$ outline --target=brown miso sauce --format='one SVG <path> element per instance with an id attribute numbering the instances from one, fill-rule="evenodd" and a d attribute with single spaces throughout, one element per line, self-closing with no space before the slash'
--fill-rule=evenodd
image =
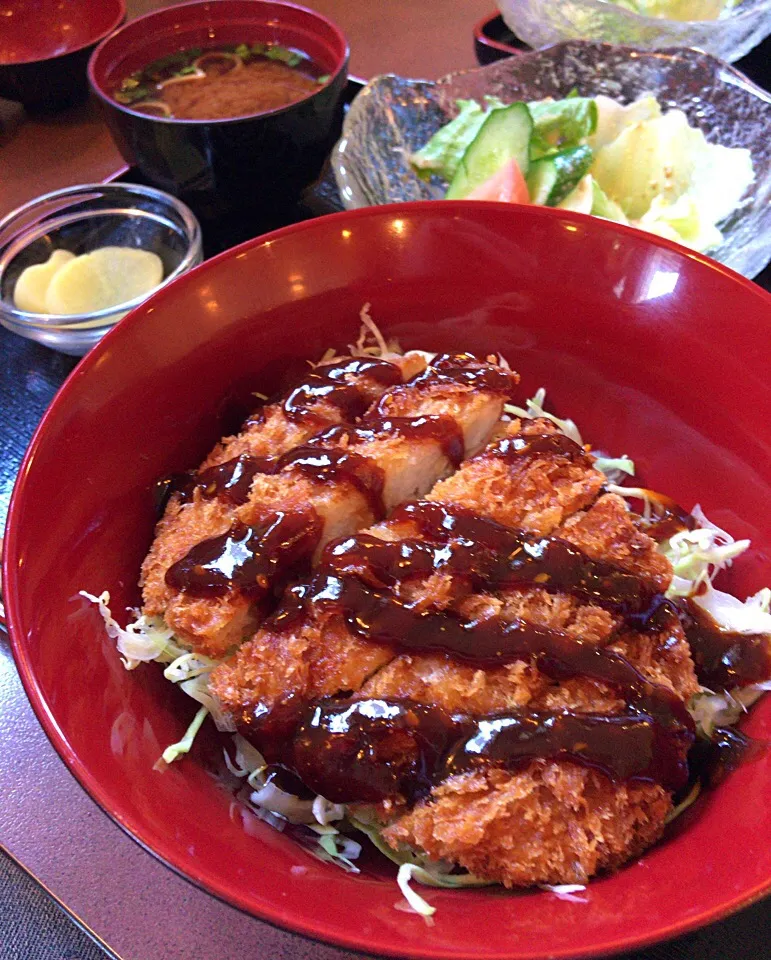
<path id="1" fill-rule="evenodd" d="M 761 758 L 771 749 L 771 743 L 755 739 L 731 727 L 715 728 L 710 741 L 706 744 L 701 764 L 702 779 L 709 786 L 715 786 L 722 782 L 729 774 L 745 763 Z"/>
<path id="2" fill-rule="evenodd" d="M 639 578 L 612 564 L 592 560 L 568 542 L 552 536 L 534 538 L 513 530 L 462 507 L 420 500 L 399 507 L 390 515 L 396 522 L 405 521 L 413 523 L 425 540 L 408 539 L 392 542 L 359 535 L 329 546 L 321 565 L 340 574 L 354 573 L 369 583 L 391 586 L 400 581 L 427 576 L 436 571 L 463 575 L 478 589 L 490 589 L 523 584 L 536 584 L 548 590 L 570 591 L 587 600 L 631 614 L 639 614 L 648 610 L 657 594 Z"/>
<path id="3" fill-rule="evenodd" d="M 487 448 L 483 455 L 487 458 L 498 458 L 513 462 L 524 457 L 548 456 L 565 459 L 589 467 L 593 466 L 594 460 L 580 445 L 570 438 L 562 434 L 540 434 L 506 437 Z"/>
<path id="4" fill-rule="evenodd" d="M 441 653 L 460 661 L 490 668 L 534 657 L 540 670 L 556 680 L 582 675 L 620 689 L 634 702 L 652 697 L 676 708 L 683 703 L 667 688 L 652 684 L 628 661 L 618 653 L 580 641 L 563 631 L 516 619 L 507 621 L 496 614 L 483 621 L 464 619 L 452 611 L 415 610 L 388 591 L 371 587 L 354 577 L 319 574 L 310 588 L 298 587 L 293 590 L 299 606 L 309 602 L 340 612 L 352 634 L 406 653 Z M 296 621 L 286 608 L 271 619 L 273 629 L 286 629 Z"/>
<path id="5" fill-rule="evenodd" d="M 165 575 L 166 584 L 192 596 L 205 597 L 223 596 L 236 589 L 255 600 L 265 596 L 279 583 L 288 570 L 308 561 L 320 538 L 322 523 L 314 510 L 304 512 L 273 512 L 256 524 L 248 525 L 237 521 L 222 535 L 202 541 L 191 549 L 185 557 L 170 566 Z"/>
<path id="6" fill-rule="evenodd" d="M 456 721 L 440 709 L 407 701 L 365 700 L 361 701 L 320 701 L 307 711 L 290 748 L 291 766 L 307 786 L 334 802 L 348 801 L 376 802 L 399 793 L 413 797 L 428 793 L 436 771 L 448 747 L 459 735 Z"/>
<path id="7" fill-rule="evenodd" d="M 344 482 L 355 488 L 366 501 L 374 519 L 379 520 L 385 515 L 385 506 L 383 501 L 384 471 L 370 459 L 342 449 L 316 447 L 312 445 L 305 445 L 291 450 L 277 461 L 275 473 L 290 468 L 297 470 L 316 482 L 323 483 Z"/>
<path id="8" fill-rule="evenodd" d="M 300 725 L 292 747 L 292 766 L 307 786 L 334 802 L 376 802 L 399 795 L 412 802 L 428 794 L 432 786 L 454 775 L 491 767 L 514 770 L 536 759 L 567 760 L 599 770 L 614 781 L 657 782 L 674 791 L 683 786 L 687 778 L 687 766 L 680 736 L 646 713 L 630 712 L 620 715 L 581 714 L 529 711 L 480 717 L 451 716 L 438 707 L 425 706 L 406 700 L 320 701 L 309 709 Z"/>
<path id="9" fill-rule="evenodd" d="M 332 363 L 317 365 L 291 390 L 282 404 L 284 412 L 291 418 L 303 419 L 313 415 L 313 405 L 322 402 L 337 407 L 341 412 L 345 421 L 352 422 L 362 416 L 370 405 L 370 401 L 361 386 L 351 379 L 365 377 L 385 386 L 395 386 L 403 382 L 402 372 L 398 366 L 385 360 L 367 357 L 353 358 L 349 357 Z"/>
<path id="10" fill-rule="evenodd" d="M 289 629 L 307 608 L 317 605 L 339 612 L 354 635 L 407 652 L 439 652 L 459 660 L 490 667 L 535 656 L 541 670 L 554 678 L 584 675 L 646 697 L 653 686 L 620 654 L 578 640 L 564 631 L 516 619 L 507 620 L 497 614 L 482 620 L 467 620 L 453 610 L 415 609 L 391 590 L 400 582 L 442 570 L 469 577 L 476 587 L 540 583 L 609 599 L 627 614 L 638 614 L 642 626 L 651 619 L 659 629 L 671 612 L 657 605 L 636 579 L 610 566 L 591 561 L 578 550 L 556 538 L 529 539 L 466 509 L 419 501 L 396 509 L 394 519 L 412 521 L 428 539 L 388 542 L 362 534 L 327 545 L 317 574 L 310 584 L 294 587 L 292 597 L 272 619 L 274 629 Z"/>
<path id="11" fill-rule="evenodd" d="M 287 468 L 295 468 L 318 482 L 346 481 L 358 489 L 367 500 L 374 518 L 381 519 L 385 513 L 382 495 L 384 472 L 369 460 L 345 449 L 328 448 L 327 445 L 345 440 L 348 446 L 374 441 L 381 435 L 396 435 L 415 440 L 435 440 L 441 447 L 448 460 L 457 467 L 463 458 L 463 434 L 453 418 L 441 416 L 425 416 L 413 418 L 386 418 L 368 419 L 357 426 L 339 425 L 331 427 L 313 436 L 304 444 L 291 450 L 279 457 L 255 457 L 245 454 L 186 477 L 175 489 L 183 502 L 191 500 L 196 490 L 202 499 L 219 498 L 237 506 L 247 502 L 252 483 L 258 474 L 274 475 Z"/>
<path id="12" fill-rule="evenodd" d="M 684 600 L 683 625 L 691 650 L 698 679 L 705 686 L 714 690 L 757 683 L 771 679 L 771 644 L 765 635 L 748 635 L 722 630 L 710 616 L 691 600 Z"/>
<path id="13" fill-rule="evenodd" d="M 655 508 L 655 514 L 648 520 L 641 518 L 637 522 L 637 526 L 649 536 L 661 544 L 682 530 L 692 530 L 696 528 L 697 522 L 695 518 L 675 501 L 667 496 L 648 489 L 647 493 Z"/>
<path id="14" fill-rule="evenodd" d="M 383 435 L 397 436 L 410 440 L 432 440 L 438 443 L 448 461 L 457 469 L 464 457 L 464 440 L 462 431 L 453 417 L 441 415 L 425 415 L 416 417 L 379 417 L 367 416 L 359 425 L 338 425 L 330 427 L 315 435 L 307 442 L 311 445 L 345 441 L 350 445 L 371 442 Z"/>
<path id="15" fill-rule="evenodd" d="M 481 392 L 496 394 L 508 399 L 512 398 L 514 390 L 519 380 L 518 375 L 512 371 L 482 363 L 472 355 L 468 354 L 437 356 L 424 371 L 409 381 L 410 389 L 424 385 L 434 387 L 444 385 L 462 385 Z M 384 398 L 378 403 L 377 412 L 384 416 L 388 416 L 388 399 Z"/>
<path id="16" fill-rule="evenodd" d="M 384 478 L 383 470 L 368 459 L 343 449 L 328 448 L 309 444 L 294 448 L 280 457 L 255 458 L 244 455 L 207 469 L 194 477 L 183 493 L 183 499 L 189 499 L 196 488 L 204 499 L 220 498 L 239 506 L 247 502 L 252 483 L 258 474 L 276 475 L 283 470 L 292 468 L 319 483 L 346 482 L 359 491 L 367 502 L 374 518 L 379 519 L 386 513 L 382 497 Z"/>
<path id="17" fill-rule="evenodd" d="M 254 457 L 244 454 L 237 457 L 213 466 L 190 476 L 179 491 L 182 502 L 191 500 L 196 490 L 203 499 L 219 498 L 237 506 L 247 502 L 251 486 L 257 473 L 274 473 L 278 458 L 268 457 Z"/>
<path id="18" fill-rule="evenodd" d="M 265 784 L 274 786 L 285 793 L 295 796 L 302 800 L 311 800 L 315 799 L 316 794 L 311 790 L 287 767 L 278 763 L 272 763 L 265 768 L 264 775 Z"/>

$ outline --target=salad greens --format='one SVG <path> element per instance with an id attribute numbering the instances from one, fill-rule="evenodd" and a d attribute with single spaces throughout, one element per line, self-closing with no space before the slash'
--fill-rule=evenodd
<path id="1" fill-rule="evenodd" d="M 607 0 L 616 5 L 635 13 L 645 16 L 682 21 L 717 20 L 724 13 L 734 8 L 742 0 Z"/>
<path id="2" fill-rule="evenodd" d="M 592 98 L 573 95 L 561 100 L 547 100 L 515 105 L 530 114 L 530 125 L 520 116 L 516 125 L 493 122 L 514 106 L 488 96 L 481 105 L 472 100 L 458 100 L 458 114 L 410 157 L 411 164 L 421 178 L 434 175 L 448 184 L 447 197 L 523 201 L 522 193 L 501 195 L 498 178 L 495 189 L 486 193 L 483 184 L 513 158 L 526 181 L 529 203 L 566 208 L 627 224 L 631 224 L 703 252 L 720 245 L 723 237 L 717 225 L 735 210 L 754 176 L 750 150 L 710 144 L 679 109 L 663 112 L 655 97 L 645 96 L 625 106 L 603 95 Z"/>

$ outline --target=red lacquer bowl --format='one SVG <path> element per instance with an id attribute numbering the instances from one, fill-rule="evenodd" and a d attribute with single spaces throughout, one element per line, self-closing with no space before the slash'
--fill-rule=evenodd
<path id="1" fill-rule="evenodd" d="M 743 596 L 771 581 L 771 389 L 767 367 L 771 297 L 737 274 L 668 242 L 604 221 L 543 208 L 444 202 L 362 209 L 291 227 L 227 252 L 166 287 L 127 317 L 84 359 L 54 401 L 30 445 L 12 501 L 6 540 L 5 589 L 14 652 L 26 690 L 48 735 L 76 777 L 117 822 L 160 858 L 204 888 L 259 917 L 335 944 L 395 957 L 521 960 L 594 956 L 647 943 L 695 928 L 757 899 L 771 888 L 771 754 L 744 766 L 694 806 L 657 847 L 616 874 L 593 882 L 578 902 L 565 902 L 546 892 L 423 891 L 438 909 L 434 925 L 393 908 L 400 901 L 392 866 L 372 855 L 356 877 L 314 860 L 288 838 L 241 812 L 216 777 L 222 765 L 213 738 L 203 737 L 189 757 L 160 774 L 152 769 L 163 747 L 179 738 L 195 711 L 191 701 L 174 697 L 156 664 L 125 672 L 96 612 L 77 592 L 111 590 L 115 611 L 137 603 L 137 572 L 154 528 L 153 484 L 159 477 L 195 465 L 225 428 L 228 409 L 251 390 L 271 391 L 294 363 L 355 337 L 361 305 L 370 301 L 373 318 L 406 347 L 503 353 L 522 373 L 522 396 L 546 384 L 553 410 L 573 417 L 596 446 L 634 456 L 643 482 L 672 495 L 689 508 L 697 501 L 716 522 L 755 542 L 752 556 L 738 560 L 727 583 Z M 771 702 L 759 704 L 745 724 L 750 733 L 771 738 Z"/>
<path id="2" fill-rule="evenodd" d="M 0 11 L 0 96 L 19 101 L 32 110 L 57 110 L 85 98 L 88 92 L 86 69 L 89 56 L 99 42 L 119 26 L 125 16 L 125 4 L 122 0 L 5 0 Z"/>

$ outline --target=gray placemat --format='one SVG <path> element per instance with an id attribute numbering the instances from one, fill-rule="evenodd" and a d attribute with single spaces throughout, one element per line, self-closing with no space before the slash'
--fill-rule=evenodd
<path id="1" fill-rule="evenodd" d="M 0 959 L 5 960 L 104 960 L 117 955 L 104 951 L 87 932 L 72 920 L 57 903 L 54 898 L 9 856 L 0 849 Z"/>

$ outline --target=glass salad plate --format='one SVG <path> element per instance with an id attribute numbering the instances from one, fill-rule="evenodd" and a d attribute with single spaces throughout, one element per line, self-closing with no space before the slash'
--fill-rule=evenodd
<path id="1" fill-rule="evenodd" d="M 570 39 L 593 39 L 651 49 L 675 46 L 694 46 L 732 62 L 745 55 L 771 32 L 771 0 L 739 0 L 732 6 L 729 0 L 670 0 L 656 4 L 627 0 L 622 3 L 597 0 L 498 0 L 498 7 L 505 21 L 518 37 L 535 48 Z M 668 11 L 670 18 L 644 14 L 636 11 L 658 9 Z"/>
<path id="2" fill-rule="evenodd" d="M 709 251 L 709 256 L 752 279 L 771 259 L 771 141 L 767 135 L 771 118 L 771 96 L 729 65 L 698 50 L 680 49 L 649 52 L 590 41 L 568 41 L 549 48 L 506 59 L 479 69 L 453 73 L 435 82 L 387 75 L 374 78 L 352 104 L 344 125 L 343 134 L 332 155 L 332 165 L 344 205 L 349 209 L 409 200 L 441 199 L 447 186 L 436 178 L 423 181 L 409 164 L 410 154 L 423 146 L 438 129 L 456 114 L 456 100 L 494 95 L 507 102 L 562 98 L 576 90 L 582 96 L 608 95 L 624 104 L 653 93 L 663 109 L 682 109 L 691 124 L 702 130 L 709 142 L 750 149 L 755 178 L 732 213 L 719 224 L 724 242 Z"/>

